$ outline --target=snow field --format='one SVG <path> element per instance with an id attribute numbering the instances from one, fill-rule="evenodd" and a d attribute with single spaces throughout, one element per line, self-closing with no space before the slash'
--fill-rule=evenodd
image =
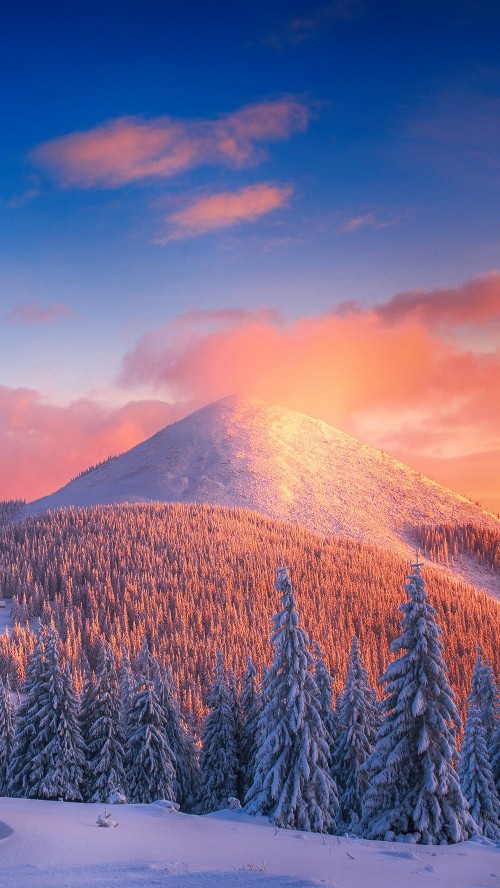
<path id="1" fill-rule="evenodd" d="M 424 886 L 439 888 L 496 888 L 500 883 L 500 847 L 483 839 L 450 846 L 419 846 L 372 841 L 276 829 L 265 818 L 251 817 L 238 811 L 228 811 L 202 816 L 174 813 L 161 804 L 115 806 L 110 810 L 119 824 L 116 829 L 101 829 L 96 826 L 97 817 L 104 811 L 104 805 L 0 798 L 0 819 L 12 833 L 0 828 L 0 888 L 125 888 L 238 888 L 310 888 L 321 885 L 331 888 L 408 888 Z"/>

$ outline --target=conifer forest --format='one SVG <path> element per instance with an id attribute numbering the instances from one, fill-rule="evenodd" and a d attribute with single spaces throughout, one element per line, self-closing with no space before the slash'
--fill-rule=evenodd
<path id="1" fill-rule="evenodd" d="M 15 523 L 15 504 L 5 504 L 0 539 L 0 583 L 4 598 L 11 600 L 13 627 L 0 637 L 0 794 L 31 798 L 105 802 L 171 800 L 185 811 L 204 813 L 241 805 L 248 814 L 265 814 L 279 827 L 387 839 L 402 837 L 425 844 L 456 843 L 477 834 L 500 839 L 499 801 L 500 775 L 499 619 L 497 602 L 452 576 L 441 564 L 465 555 L 498 571 L 499 539 L 475 526 L 419 528 L 414 532 L 424 554 L 439 564 L 421 564 L 352 540 L 317 536 L 296 525 L 279 522 L 245 510 L 175 503 L 133 506 L 122 505 L 63 510 Z"/>

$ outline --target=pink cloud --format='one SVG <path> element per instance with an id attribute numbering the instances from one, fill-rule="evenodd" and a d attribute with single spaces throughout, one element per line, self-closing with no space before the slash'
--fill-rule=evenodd
<path id="1" fill-rule="evenodd" d="M 0 388 L 0 496 L 39 496 L 59 486 L 86 466 L 127 448 L 199 406 L 230 393 L 250 395 L 316 416 L 399 458 L 453 488 L 480 501 L 493 510 L 500 510 L 497 457 L 500 450 L 500 348 L 484 352 L 445 336 L 435 318 L 462 325 L 465 316 L 475 333 L 489 327 L 495 314 L 497 274 L 479 277 L 457 288 L 420 294 L 415 311 L 412 294 L 400 294 L 397 312 L 380 306 L 368 308 L 345 304 L 343 311 L 290 320 L 270 309 L 225 308 L 213 311 L 192 310 L 167 326 L 147 332 L 124 359 L 121 380 L 124 386 L 144 385 L 168 394 L 174 407 L 157 400 L 131 402 L 120 408 L 108 408 L 84 398 L 62 408 L 44 403 L 39 393 L 29 390 Z"/>
<path id="2" fill-rule="evenodd" d="M 397 319 L 379 309 L 346 308 L 343 312 L 301 318 L 288 322 L 277 314 L 248 313 L 201 325 L 194 317 L 144 335 L 124 360 L 121 380 L 124 385 L 148 384 L 169 392 L 190 409 L 233 392 L 253 396 L 316 416 L 374 445 L 395 453 L 412 465 L 417 455 L 423 461 L 454 459 L 467 456 L 479 463 L 483 452 L 500 450 L 500 350 L 482 353 L 445 338 L 426 315 L 401 314 Z M 472 294 L 477 286 L 477 325 L 491 314 L 485 308 L 482 277 L 463 286 Z M 456 288 L 455 302 L 460 303 L 462 288 Z M 473 308 L 467 303 L 467 318 L 473 318 Z M 448 295 L 448 311 L 455 300 Z M 463 311 L 451 314 L 461 319 Z M 457 489 L 464 491 L 465 480 Z"/>
<path id="3" fill-rule="evenodd" d="M 39 393 L 30 389 L 13 389 L 0 386 L 0 498 L 22 498 L 33 499 L 55 490 L 88 466 L 131 447 L 179 416 L 168 404 L 158 401 L 132 401 L 120 408 L 108 408 L 88 399 L 81 399 L 63 407 L 45 403 Z"/>
<path id="4" fill-rule="evenodd" d="M 392 323 L 411 316 L 426 324 L 443 323 L 455 326 L 460 325 L 482 326 L 489 322 L 500 322 L 500 271 L 494 270 L 478 276 L 456 288 L 441 288 L 430 291 L 413 291 L 397 294 L 386 303 L 378 306 L 377 310 L 381 317 Z"/>
<path id="5" fill-rule="evenodd" d="M 197 235 L 247 222 L 252 222 L 272 211 L 286 205 L 293 190 L 289 187 L 281 187 L 267 183 L 244 187 L 235 192 L 223 192 L 200 198 L 181 210 L 166 217 L 165 221 L 169 229 L 167 236 L 158 241 L 162 242 Z"/>
<path id="6" fill-rule="evenodd" d="M 304 103 L 292 98 L 283 99 L 250 105 L 214 120 L 186 121 L 163 117 L 147 120 L 135 117 L 124 117 L 113 120 L 87 131 L 73 133 L 40 145 L 31 152 L 31 160 L 51 172 L 65 187 L 114 187 L 153 178 L 167 178 L 195 166 L 219 164 L 238 168 L 255 164 L 266 156 L 262 143 L 284 139 L 307 128 L 310 112 Z"/>
<path id="7" fill-rule="evenodd" d="M 32 325 L 49 322 L 59 318 L 74 318 L 79 317 L 79 313 L 64 303 L 58 303 L 46 306 L 42 306 L 35 302 L 21 304 L 16 306 L 6 315 L 5 319 L 6 323 L 11 324 Z"/>

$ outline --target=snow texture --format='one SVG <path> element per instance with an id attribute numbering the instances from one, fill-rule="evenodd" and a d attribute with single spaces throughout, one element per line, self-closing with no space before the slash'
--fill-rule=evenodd
<path id="1" fill-rule="evenodd" d="M 112 817 L 120 822 L 116 829 L 98 829 L 96 819 L 105 812 L 102 805 L 38 801 L 19 799 L 0 799 L 0 832 L 1 884 L 9 888 L 162 888 L 311 888 L 397 888 L 404 886 L 441 886 L 447 888 L 494 887 L 500 871 L 500 849 L 484 839 L 446 847 L 408 846 L 278 830 L 262 818 L 249 817 L 236 810 L 200 817 L 172 812 L 162 804 L 124 805 L 112 810 Z"/>
<path id="2" fill-rule="evenodd" d="M 247 508 L 278 519 L 296 522 L 319 534 L 341 534 L 409 556 L 412 528 L 421 523 L 465 523 L 469 520 L 498 531 L 500 521 L 456 493 L 445 488 L 393 458 L 324 423 L 300 413 L 251 399 L 230 397 L 211 404 L 169 426 L 127 452 L 88 471 L 53 494 L 28 504 L 16 514 L 16 519 L 61 507 L 99 504 L 182 501 Z M 498 579 L 487 570 L 464 559 L 452 569 L 463 573 L 468 583 L 500 596 Z"/>

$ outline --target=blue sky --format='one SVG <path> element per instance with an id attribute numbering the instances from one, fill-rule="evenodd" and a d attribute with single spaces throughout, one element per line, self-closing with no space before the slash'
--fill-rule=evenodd
<path id="1" fill-rule="evenodd" d="M 130 2 L 117 4 L 13 4 L 4 12 L 0 46 L 2 140 L 0 202 L 0 383 L 10 390 L 27 386 L 48 403 L 63 405 L 84 396 L 114 407 L 135 398 L 174 398 L 172 387 L 161 387 L 144 373 L 140 383 L 124 384 L 123 361 L 152 330 L 168 330 L 186 310 L 274 309 L 285 322 L 327 313 L 349 300 L 367 307 L 384 303 L 400 292 L 456 287 L 499 266 L 498 194 L 500 183 L 500 6 L 495 2 L 335 0 L 326 3 L 258 2 L 251 4 Z M 87 156 L 77 155 L 89 133 L 98 143 L 118 126 L 140 139 L 179 129 L 190 150 L 196 141 L 198 155 L 173 174 L 144 175 L 129 157 L 126 176 L 111 172 L 124 140 L 97 174 Z M 220 130 L 244 114 L 251 117 L 238 152 L 221 147 Z M 459 333 L 484 349 L 486 330 Z"/>

